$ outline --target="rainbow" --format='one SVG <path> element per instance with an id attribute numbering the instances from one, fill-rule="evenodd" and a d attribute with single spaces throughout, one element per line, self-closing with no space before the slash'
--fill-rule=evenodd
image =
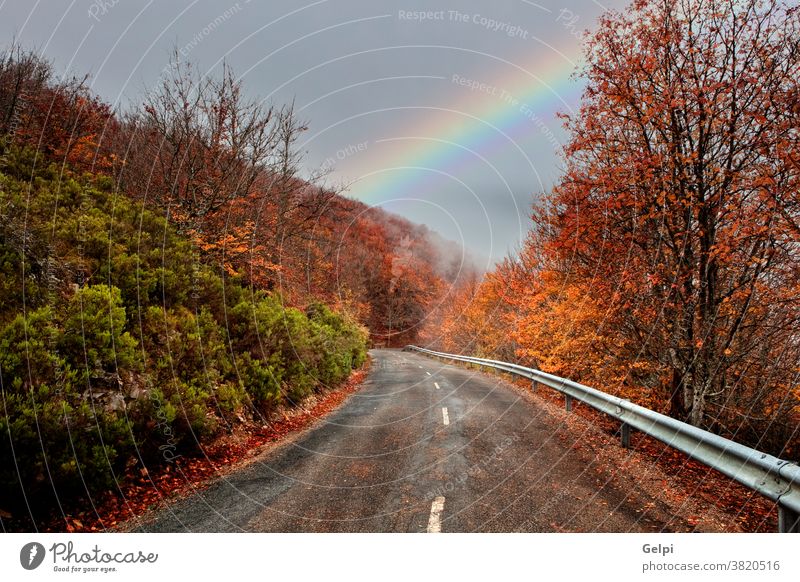
<path id="1" fill-rule="evenodd" d="M 534 175 L 538 176 L 535 166 L 518 142 L 534 133 L 546 134 L 556 147 L 556 139 L 552 132 L 558 125 L 555 120 L 556 111 L 572 112 L 583 87 L 572 78 L 579 55 L 580 47 L 570 45 L 568 54 L 548 45 L 549 56 L 525 67 L 484 53 L 477 54 L 498 61 L 498 66 L 507 69 L 507 74 L 486 82 L 483 88 L 470 89 L 467 85 L 463 86 L 464 97 L 447 108 L 419 107 L 401 107 L 390 110 L 413 110 L 418 120 L 414 125 L 400 129 L 393 136 L 378 140 L 364 155 L 355 156 L 351 164 L 349 159 L 345 171 L 354 178 L 348 194 L 367 203 L 406 197 L 424 190 L 425 181 L 436 175 L 458 176 L 467 165 L 476 163 L 476 159 L 488 163 L 487 156 L 507 148 L 516 149 L 527 161 Z M 447 78 L 444 82 L 459 84 L 471 82 L 464 76 Z M 477 52 L 455 47 L 431 47 L 435 48 Z"/>

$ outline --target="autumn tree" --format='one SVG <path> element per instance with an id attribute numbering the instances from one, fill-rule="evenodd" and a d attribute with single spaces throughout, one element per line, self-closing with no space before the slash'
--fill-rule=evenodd
<path id="1" fill-rule="evenodd" d="M 169 210 L 172 219 L 183 229 L 198 228 L 206 218 L 233 200 L 246 197 L 261 173 L 279 156 L 280 132 L 288 112 L 245 97 L 241 81 L 226 64 L 219 77 L 202 75 L 192 65 L 180 62 L 176 56 L 158 86 L 147 93 L 143 103 L 126 117 L 127 133 L 120 146 L 123 164 L 120 175 L 122 186 L 150 203 Z"/>
<path id="2" fill-rule="evenodd" d="M 546 204 L 538 210 L 537 223 L 552 234 L 548 248 L 565 263 L 570 275 L 587 282 L 587 293 L 610 304 L 610 318 L 620 336 L 632 340 L 635 349 L 623 356 L 638 354 L 660 364 L 672 413 L 701 426 L 729 416 L 721 411 L 746 393 L 762 394 L 759 378 L 769 377 L 773 388 L 787 394 L 793 382 L 794 364 L 781 355 L 797 350 L 798 307 L 797 107 L 786 107 L 796 97 L 800 70 L 798 12 L 772 0 L 661 1 L 637 1 L 626 14 L 607 13 L 587 46 L 586 88 L 579 116 L 565 118 L 572 137 L 566 149 L 567 171 Z M 756 416 L 770 412 L 760 408 L 739 413 Z"/>
<path id="3" fill-rule="evenodd" d="M 101 147 L 101 141 L 114 122 L 110 108 L 93 94 L 86 85 L 87 78 L 68 77 L 57 78 L 51 63 L 33 51 L 26 50 L 15 43 L 0 53 L 0 152 L 15 143 L 39 152 L 44 160 L 57 159 L 78 171 L 105 170 L 110 167 L 111 160 L 108 152 Z"/>
<path id="4" fill-rule="evenodd" d="M 533 227 L 518 256 L 508 259 L 475 288 L 464 293 L 440 326 L 454 351 L 503 353 L 529 365 L 584 381 L 702 426 L 780 453 L 797 437 L 800 401 L 797 377 L 800 354 L 800 269 L 799 140 L 800 12 L 775 0 L 640 1 L 624 13 L 608 12 L 587 42 L 583 76 L 587 83 L 578 115 L 563 117 L 571 137 L 565 149 L 565 172 L 556 186 L 533 207 Z M 499 318 L 505 327 L 506 340 L 493 326 Z"/>

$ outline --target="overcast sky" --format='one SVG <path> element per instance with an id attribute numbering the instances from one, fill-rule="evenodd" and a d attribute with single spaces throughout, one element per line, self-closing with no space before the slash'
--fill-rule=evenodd
<path id="1" fill-rule="evenodd" d="M 517 247 L 526 230 L 532 198 L 551 185 L 561 171 L 559 148 L 566 137 L 554 113 L 576 109 L 582 86 L 569 78 L 580 58 L 581 32 L 596 25 L 597 18 L 605 9 L 623 9 L 627 0 L 540 0 L 444 1 L 330 0 L 149 1 L 141 0 L 0 0 L 0 28 L 6 45 L 14 37 L 26 47 L 38 49 L 55 62 L 59 72 L 91 75 L 91 85 L 105 99 L 121 109 L 158 81 L 173 49 L 211 74 L 226 59 L 252 95 L 280 104 L 293 101 L 310 128 L 302 138 L 308 168 L 328 167 L 332 183 L 349 184 L 348 195 L 430 226 L 445 237 L 462 243 L 476 254 L 494 262 Z"/>

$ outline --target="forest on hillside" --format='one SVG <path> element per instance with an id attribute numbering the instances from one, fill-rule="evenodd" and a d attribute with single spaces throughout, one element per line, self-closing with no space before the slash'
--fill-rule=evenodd
<path id="1" fill-rule="evenodd" d="M 6 527 L 37 528 L 51 516 L 90 502 L 101 492 L 119 492 L 129 475 L 146 475 L 242 426 L 261 427 L 277 411 L 295 406 L 313 394 L 337 388 L 364 362 L 369 344 L 396 345 L 413 341 L 429 307 L 458 273 L 462 254 L 424 227 L 347 198 L 324 184 L 324 175 L 300 178 L 302 159 L 295 145 L 306 126 L 295 118 L 292 106 L 266 105 L 250 97 L 227 65 L 217 77 L 202 76 L 190 65 L 177 60 L 139 102 L 117 112 L 90 91 L 86 78 L 58 78 L 50 61 L 15 44 L 0 53 L 0 381 L 3 408 L 0 419 L 0 514 Z"/>
<path id="2" fill-rule="evenodd" d="M 309 169 L 300 146 L 308 122 L 298 118 L 293 104 L 267 103 L 253 96 L 228 64 L 207 75 L 175 54 L 157 81 L 130 103 L 114 108 L 93 92 L 87 77 L 60 76 L 47 58 L 14 42 L 0 51 L 0 520 L 3 529 L 65 529 L 78 506 L 98 518 L 95 502 L 109 495 L 124 499 L 131 481 L 151 489 L 182 458 L 200 458 L 226 435 L 259 433 L 308 409 L 330 410 L 323 397 L 348 391 L 368 362 L 369 347 L 419 346 L 519 363 L 576 380 L 785 459 L 800 460 L 800 9 L 781 0 L 637 0 L 624 12 L 606 11 L 584 42 L 584 58 L 575 75 L 585 84 L 577 113 L 561 115 L 567 137 L 560 176 L 548 191 L 533 193 L 530 230 L 518 249 L 485 273 L 478 271 L 462 248 L 420 225 L 348 197 L 323 169 Z"/>
<path id="3" fill-rule="evenodd" d="M 424 341 L 442 350 L 515 361 L 594 386 L 784 458 L 800 459 L 800 75 L 800 10 L 775 0 L 735 2 L 637 1 L 625 13 L 607 12 L 586 42 L 581 77 L 587 82 L 578 114 L 562 116 L 570 137 L 564 149 L 564 173 L 551 192 L 541 193 L 532 209 L 533 226 L 521 248 L 484 277 L 466 277 L 431 316 Z"/>

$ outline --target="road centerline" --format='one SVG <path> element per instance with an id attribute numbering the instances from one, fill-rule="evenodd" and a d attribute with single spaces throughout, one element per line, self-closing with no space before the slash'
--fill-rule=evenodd
<path id="1" fill-rule="evenodd" d="M 435 498 L 432 503 L 427 532 L 430 533 L 441 533 L 441 517 L 443 510 L 445 499 L 442 495 Z"/>
<path id="2" fill-rule="evenodd" d="M 437 390 L 441 388 L 440 387 L 438 383 L 439 382 L 434 382 L 434 385 Z"/>
<path id="3" fill-rule="evenodd" d="M 442 407 L 443 424 L 446 425 L 444 426 L 449 425 L 449 416 L 447 407 Z"/>

